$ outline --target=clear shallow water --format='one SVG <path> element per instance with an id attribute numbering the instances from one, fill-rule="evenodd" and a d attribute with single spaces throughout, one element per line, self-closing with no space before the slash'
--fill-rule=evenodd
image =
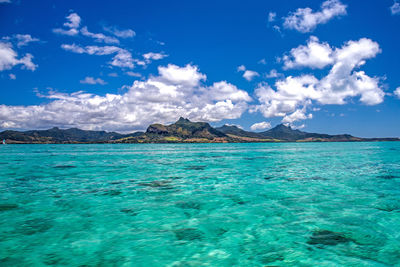
<path id="1" fill-rule="evenodd" d="M 400 266 L 400 142 L 379 142 L 373 143 L 198 144 L 126 145 L 0 145 L 0 266 L 41 266 L 45 265 L 88 266 L 263 266 Z"/>

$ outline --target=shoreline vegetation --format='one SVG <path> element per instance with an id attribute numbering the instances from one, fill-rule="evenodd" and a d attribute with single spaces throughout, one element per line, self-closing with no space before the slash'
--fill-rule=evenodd
<path id="1" fill-rule="evenodd" d="M 128 134 L 122 134 L 114 132 L 98 131 L 88 131 L 75 128 L 67 129 L 60 129 L 56 127 L 46 130 L 17 131 L 7 130 L 0 133 L 0 139 L 5 140 L 7 144 L 85 144 L 108 143 L 112 144 L 117 143 L 268 143 L 291 142 L 347 142 L 400 141 L 400 138 L 363 138 L 357 137 L 347 134 L 333 135 L 305 132 L 293 129 L 289 126 L 280 124 L 269 130 L 262 132 L 252 132 L 243 130 L 235 126 L 226 125 L 215 128 L 204 122 L 192 122 L 189 120 L 181 117 L 178 121 L 170 125 L 152 124 L 147 128 L 146 132 L 136 132 Z"/>

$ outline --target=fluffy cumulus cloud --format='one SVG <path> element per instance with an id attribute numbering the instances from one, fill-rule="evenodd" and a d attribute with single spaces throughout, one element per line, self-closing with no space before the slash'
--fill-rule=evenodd
<path id="1" fill-rule="evenodd" d="M 68 94 L 64 94 L 52 92 L 47 96 L 51 101 L 47 104 L 27 106 L 14 106 L 0 105 L 0 128 L 46 128 L 55 126 L 64 127 L 77 127 L 85 129 L 102 129 L 107 130 L 130 131 L 144 129 L 148 124 L 156 122 L 165 123 L 173 122 L 180 116 L 199 121 L 219 121 L 223 119 L 238 119 L 246 109 L 251 98 L 246 92 L 225 81 L 216 82 L 208 86 L 204 84 L 207 75 L 201 73 L 196 66 L 188 65 L 181 67 L 171 64 L 167 66 L 158 68 L 159 74 L 155 76 L 150 76 L 147 80 L 134 82 L 124 94 L 107 94 L 103 96 L 79 92 Z"/>
<path id="2" fill-rule="evenodd" d="M 308 119 L 310 119 L 312 118 L 312 114 L 306 114 L 306 106 L 304 106 L 303 109 L 299 109 L 289 115 L 286 115 L 282 120 L 283 123 L 287 123 L 291 124 L 296 121 Z"/>
<path id="3" fill-rule="evenodd" d="M 284 27 L 290 29 L 294 29 L 300 32 L 305 33 L 313 31 L 317 26 L 319 24 L 324 24 L 333 18 L 337 16 L 345 15 L 347 6 L 342 3 L 338 0 L 328 0 L 322 3 L 320 11 L 315 12 L 310 8 L 298 8 L 295 12 L 291 13 L 286 17 L 284 19 Z"/>
<path id="4" fill-rule="evenodd" d="M 283 56 L 284 68 L 287 69 L 306 66 L 313 68 L 322 68 L 333 63 L 332 50 L 328 43 L 320 43 L 317 37 L 313 36 L 308 40 L 307 45 L 302 45 L 296 48 L 294 48 L 290 51 L 290 55 Z"/>
<path id="5" fill-rule="evenodd" d="M 393 4 L 390 8 L 392 16 L 393 15 L 400 14 L 400 3 L 396 1 L 395 0 Z"/>
<path id="6" fill-rule="evenodd" d="M 267 79 L 274 78 L 278 78 L 283 76 L 283 74 L 278 72 L 276 69 L 272 69 L 271 71 L 270 69 L 270 72 L 265 74 L 265 78 L 269 78 Z"/>
<path id="7" fill-rule="evenodd" d="M 7 42 L 1 42 L 0 40 L 0 71 L 12 69 L 14 66 L 19 65 L 23 68 L 26 69 L 34 71 L 37 67 L 37 65 L 32 62 L 33 57 L 32 55 L 28 53 L 24 56 L 19 58 L 17 53 L 13 48 L 12 44 Z"/>
<path id="8" fill-rule="evenodd" d="M 87 76 L 89 77 L 85 77 L 85 79 L 81 80 L 80 83 L 83 84 L 88 84 L 93 85 L 98 84 L 103 85 L 108 84 L 105 81 L 100 78 L 95 78 L 91 77 Z"/>
<path id="9" fill-rule="evenodd" d="M 271 126 L 270 122 L 264 122 L 266 121 L 262 122 L 261 122 L 253 124 L 250 128 L 250 129 L 254 131 L 259 130 L 267 129 L 271 128 Z"/>
<path id="10" fill-rule="evenodd" d="M 394 95 L 398 97 L 400 100 L 400 87 L 399 87 L 394 91 Z"/>
<path id="11" fill-rule="evenodd" d="M 259 76 L 259 73 L 255 71 L 250 70 L 246 70 L 245 72 L 244 70 L 243 77 L 244 78 L 248 81 L 250 81 L 254 79 L 255 77 Z"/>
<path id="12" fill-rule="evenodd" d="M 290 123 L 300 120 L 308 119 L 312 118 L 312 114 L 307 114 L 307 108 L 314 102 L 321 104 L 345 104 L 349 98 L 358 96 L 361 103 L 368 105 L 375 105 L 383 102 L 385 94 L 379 84 L 379 78 L 369 76 L 363 71 L 357 69 L 365 64 L 365 60 L 375 57 L 381 51 L 378 44 L 370 39 L 364 38 L 357 41 L 348 41 L 340 48 L 333 49 L 328 44 L 319 42 L 316 38 L 312 37 L 306 46 L 301 46 L 291 50 L 291 54 L 283 61 L 286 68 L 300 67 L 321 68 L 331 64 L 331 68 L 325 77 L 318 79 L 312 75 L 303 75 L 295 77 L 291 76 L 277 80 L 274 85 L 275 89 L 266 83 L 262 83 L 256 88 L 255 93 L 260 103 L 250 111 L 259 111 L 266 117 L 283 117 L 283 122 Z M 324 55 L 321 60 L 321 53 Z"/>
<path id="13" fill-rule="evenodd" d="M 247 70 L 245 66 L 244 65 L 240 65 L 237 69 L 238 72 L 243 72 L 243 78 L 244 78 L 248 81 L 250 81 L 254 79 L 255 77 L 260 76 L 258 72 L 250 70 Z"/>
<path id="14" fill-rule="evenodd" d="M 53 32 L 59 34 L 65 35 L 74 36 L 79 34 L 79 29 L 78 31 L 81 21 L 81 20 L 80 16 L 76 13 L 72 13 L 66 17 L 67 20 L 68 21 L 63 24 L 64 28 L 57 28 L 53 29 Z"/>

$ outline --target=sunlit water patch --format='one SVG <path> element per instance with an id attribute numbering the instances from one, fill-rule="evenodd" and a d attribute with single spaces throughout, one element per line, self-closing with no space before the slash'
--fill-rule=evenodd
<path id="1" fill-rule="evenodd" d="M 377 142 L 372 143 L 199 144 L 79 145 L 5 145 L 0 148 L 0 266 L 41 266 L 45 265 L 86 266 L 350 266 L 391 266 L 400 264 L 400 142 Z"/>

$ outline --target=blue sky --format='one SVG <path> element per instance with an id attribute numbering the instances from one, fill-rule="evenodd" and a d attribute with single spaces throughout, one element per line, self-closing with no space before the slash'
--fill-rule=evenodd
<path id="1" fill-rule="evenodd" d="M 53 127 L 112 130 L 126 132 L 145 129 L 149 123 L 172 123 L 181 116 L 197 121 L 209 121 L 212 125 L 235 124 L 249 130 L 263 131 L 282 122 L 306 131 L 328 133 L 349 133 L 361 137 L 384 136 L 400 136 L 400 93 L 399 52 L 400 4 L 392 0 L 378 1 L 342 1 L 336 0 L 316 1 L 112 1 L 57 1 L 0 0 L 0 129 L 44 129 Z"/>

